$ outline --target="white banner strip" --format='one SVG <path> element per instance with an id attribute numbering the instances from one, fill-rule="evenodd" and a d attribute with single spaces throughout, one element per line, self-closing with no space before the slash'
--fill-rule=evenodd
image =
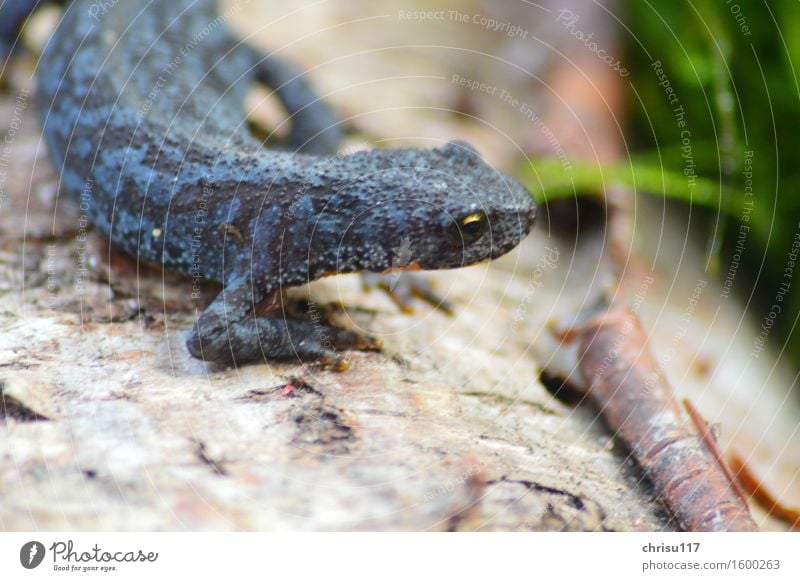
<path id="1" fill-rule="evenodd" d="M 522 579 L 624 579 L 800 579 L 800 535 L 788 533 L 731 533 L 723 534 L 655 533 L 306 533 L 285 534 L 267 533 L 0 533 L 0 580 L 50 579 L 169 580 L 219 579 L 224 580 L 271 579 L 372 580 L 397 579 L 478 579 L 482 581 Z"/>

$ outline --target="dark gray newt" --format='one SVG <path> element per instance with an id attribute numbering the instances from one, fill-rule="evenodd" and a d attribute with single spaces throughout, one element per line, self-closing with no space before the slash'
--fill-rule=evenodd
<path id="1" fill-rule="evenodd" d="M 394 149 L 335 155 L 339 137 L 336 121 L 292 67 L 273 56 L 265 56 L 233 36 L 210 0 L 174 0 L 102 2 L 77 0 L 69 4 L 37 67 L 38 89 L 44 135 L 62 177 L 62 187 L 74 197 L 97 228 L 108 236 L 113 246 L 143 262 L 154 263 L 167 270 L 223 283 L 223 291 L 200 315 L 186 342 L 193 357 L 226 364 L 268 358 L 297 358 L 341 365 L 337 350 L 376 347 L 368 338 L 303 318 L 285 317 L 281 291 L 334 273 L 383 272 L 397 268 L 450 269 L 496 258 L 512 250 L 529 232 L 536 212 L 529 193 L 517 182 L 489 167 L 470 146 L 456 141 L 435 149 Z M 267 149 L 248 129 L 243 99 L 255 81 L 272 87 L 291 117 L 290 150 Z"/>

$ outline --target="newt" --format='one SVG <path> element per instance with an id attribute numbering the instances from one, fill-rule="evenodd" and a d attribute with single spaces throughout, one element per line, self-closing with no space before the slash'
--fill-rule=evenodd
<path id="1" fill-rule="evenodd" d="M 355 332 L 284 314 L 281 291 L 333 274 L 458 268 L 497 258 L 517 246 L 532 228 L 537 208 L 523 185 L 488 165 L 473 147 L 457 140 L 435 148 L 376 149 L 346 154 L 337 152 L 342 137 L 341 124 L 310 87 L 304 74 L 278 55 L 266 54 L 236 38 L 211 0 L 158 0 L 144 3 L 127 0 L 75 0 L 66 4 L 63 16 L 43 50 L 37 69 L 37 95 L 44 137 L 61 177 L 60 188 L 77 201 L 95 227 L 108 237 L 112 246 L 141 262 L 154 263 L 166 270 L 222 283 L 222 291 L 199 316 L 185 343 L 194 358 L 226 364 L 258 360 L 295 358 L 342 366 L 339 350 L 376 348 L 377 343 Z M 258 82 L 272 90 L 286 110 L 292 127 L 282 147 L 266 147 L 250 128 L 244 105 L 246 93 Z M 398 262 L 397 249 L 406 249 L 407 258 Z M 43 2 L 29 0 L 31 10 Z"/>

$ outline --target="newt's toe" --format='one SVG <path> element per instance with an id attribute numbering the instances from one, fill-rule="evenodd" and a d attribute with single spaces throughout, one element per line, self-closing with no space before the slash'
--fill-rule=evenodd
<path id="1" fill-rule="evenodd" d="M 383 290 L 403 313 L 410 314 L 414 311 L 413 303 L 415 298 L 420 299 L 448 315 L 452 316 L 455 312 L 453 304 L 437 292 L 429 280 L 412 272 L 398 272 L 388 274 L 362 273 L 362 286 L 368 291 L 375 287 Z"/>

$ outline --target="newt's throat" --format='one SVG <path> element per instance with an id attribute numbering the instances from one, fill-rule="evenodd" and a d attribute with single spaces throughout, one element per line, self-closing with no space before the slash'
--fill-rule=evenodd
<path id="1" fill-rule="evenodd" d="M 422 270 L 422 266 L 417 262 L 413 262 L 409 264 L 404 266 L 393 266 L 386 269 L 381 274 L 387 274 L 396 272 L 411 271 L 415 271 Z"/>

